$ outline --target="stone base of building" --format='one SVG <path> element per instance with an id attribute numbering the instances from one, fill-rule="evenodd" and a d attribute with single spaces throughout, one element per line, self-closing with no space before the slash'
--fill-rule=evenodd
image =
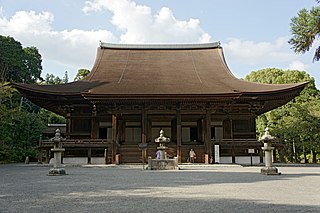
<path id="1" fill-rule="evenodd" d="M 67 174 L 65 170 L 66 169 L 60 168 L 53 168 L 49 170 L 48 176 L 54 176 L 65 175 Z"/>
<path id="2" fill-rule="evenodd" d="M 147 169 L 150 170 L 175 170 L 179 169 L 178 164 L 178 163 L 177 159 L 148 159 L 148 165 Z"/>
<path id="3" fill-rule="evenodd" d="M 261 169 L 261 174 L 266 175 L 281 175 L 281 173 L 279 173 L 277 168 L 275 167 L 265 167 Z"/>

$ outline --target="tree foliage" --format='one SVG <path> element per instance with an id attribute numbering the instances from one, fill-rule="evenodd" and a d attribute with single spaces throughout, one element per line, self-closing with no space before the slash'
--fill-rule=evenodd
<path id="1" fill-rule="evenodd" d="M 42 69 L 41 65 L 42 61 L 41 56 L 36 47 L 29 47 L 23 48 L 20 42 L 13 39 L 15 38 L 2 36 L 0 35 L 0 82 L 11 81 L 18 82 L 33 83 L 42 78 L 40 76 Z"/>
<path id="2" fill-rule="evenodd" d="M 19 111 L 16 109 L 8 109 L 3 106 L 0 106 L 0 133 L 1 137 L 0 142 L 0 161 L 21 161 L 27 156 L 32 157 L 36 157 L 36 152 L 35 148 L 37 145 L 41 134 L 45 127 L 45 123 L 39 118 L 38 114 L 34 113 L 30 113 L 25 111 Z"/>
<path id="3" fill-rule="evenodd" d="M 316 153 L 320 151 L 320 141 L 319 137 L 320 127 L 320 92 L 316 89 L 314 78 L 310 77 L 306 72 L 294 70 L 289 70 L 285 71 L 273 68 L 269 68 L 250 73 L 250 74 L 244 78 L 249 81 L 264 83 L 280 84 L 287 83 L 295 83 L 309 81 L 309 83 L 299 96 L 285 105 L 257 117 L 257 131 L 261 136 L 266 126 L 271 127 L 272 134 L 276 135 L 281 139 L 283 143 L 287 143 L 287 158 L 292 161 L 300 156 L 300 154 L 306 154 L 306 152 L 312 153 L 313 160 L 311 161 L 316 162 Z M 294 152 L 292 148 L 293 144 L 295 146 L 297 154 L 294 157 Z"/>
<path id="4" fill-rule="evenodd" d="M 43 108 L 42 107 L 39 113 L 41 116 L 41 117 L 46 124 L 62 124 L 66 123 L 66 119 L 62 116 L 58 115 L 55 113 L 49 111 Z"/>
<path id="5" fill-rule="evenodd" d="M 296 53 L 304 53 L 310 50 L 310 49 L 315 42 L 315 40 L 319 38 L 320 34 L 320 7 L 318 6 L 311 9 L 312 10 L 303 9 L 299 11 L 297 16 L 293 17 L 291 20 L 291 31 L 293 35 L 289 42 Z M 313 61 L 320 61 L 320 45 L 316 49 L 313 59 Z"/>
<path id="6" fill-rule="evenodd" d="M 69 72 L 65 71 L 65 74 L 63 78 L 61 78 L 58 76 L 56 76 L 52 74 L 47 73 L 43 82 L 42 83 L 42 84 L 49 85 L 55 85 L 68 83 L 68 78 L 69 80 L 68 73 Z"/>
<path id="7" fill-rule="evenodd" d="M 55 76 L 52 74 L 47 73 L 44 80 L 43 84 L 49 85 L 62 84 L 62 79 L 61 79 L 57 76 Z"/>
<path id="8" fill-rule="evenodd" d="M 65 71 L 64 78 L 63 76 L 62 83 L 64 83 L 65 84 L 69 82 L 68 71 Z"/>
<path id="9" fill-rule="evenodd" d="M 48 123 L 66 123 L 64 118 L 37 106 L 24 97 L 15 89 L 10 86 L 9 81 L 29 83 L 36 83 L 40 80 L 43 80 L 40 76 L 42 71 L 42 59 L 36 47 L 29 47 L 23 48 L 21 43 L 10 37 L 0 36 L 0 121 L 0 162 L 13 162 L 22 161 L 27 156 L 35 158 L 37 154 L 37 147 L 40 136 L 42 132 Z M 47 74 L 45 81 L 48 84 L 54 84 L 67 83 L 69 78 L 66 71 L 63 79 Z"/>
<path id="10" fill-rule="evenodd" d="M 79 69 L 77 74 L 74 79 L 74 81 L 77 81 L 85 79 L 89 74 L 91 72 L 87 69 Z"/>

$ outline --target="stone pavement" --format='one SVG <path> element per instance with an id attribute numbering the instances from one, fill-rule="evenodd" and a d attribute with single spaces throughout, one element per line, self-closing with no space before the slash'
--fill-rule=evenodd
<path id="1" fill-rule="evenodd" d="M 182 170 L 164 171 L 158 171 L 142 170 L 142 165 L 126 165 L 88 166 L 84 167 L 74 166 L 66 166 L 67 176 L 47 176 L 51 167 L 38 165 L 8 164 L 0 166 L 0 212 L 130 212 L 181 212 L 185 213 L 206 212 L 320 212 L 320 167 L 279 167 L 280 176 L 268 176 L 260 175 L 260 167 L 244 167 L 233 165 L 191 165 L 185 164 L 181 166 Z"/>

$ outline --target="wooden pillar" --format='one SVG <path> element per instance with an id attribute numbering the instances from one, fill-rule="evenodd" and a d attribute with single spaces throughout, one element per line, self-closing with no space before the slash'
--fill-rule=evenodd
<path id="1" fill-rule="evenodd" d="M 146 109 L 144 109 L 142 110 L 141 123 L 141 142 L 143 143 L 147 143 L 147 114 Z M 143 156 L 143 162 L 146 162 L 147 150 L 148 149 L 144 149 Z"/>
<path id="2" fill-rule="evenodd" d="M 235 147 L 236 146 L 232 145 L 232 151 L 231 149 L 232 155 L 232 163 L 236 163 L 236 158 L 235 160 L 236 156 L 235 151 Z"/>
<path id="3" fill-rule="evenodd" d="M 47 165 L 50 161 L 50 149 L 46 149 L 46 151 L 45 149 L 46 153 L 45 160 L 46 158 L 45 163 L 47 163 Z"/>
<path id="4" fill-rule="evenodd" d="M 122 118 L 118 118 L 117 121 L 117 136 L 116 134 L 117 139 L 117 143 L 121 143 L 125 141 L 125 133 L 126 123 L 124 119 Z"/>
<path id="5" fill-rule="evenodd" d="M 178 162 L 181 163 L 182 161 L 181 157 L 182 157 L 181 147 L 182 141 L 182 126 L 181 111 L 179 106 L 176 111 L 176 115 L 177 123 L 176 121 L 177 127 L 176 125 L 177 132 L 176 130 L 177 136 L 177 150 Z"/>
<path id="6" fill-rule="evenodd" d="M 94 116 L 91 121 L 92 122 L 91 129 L 91 139 L 96 139 L 98 138 L 99 128 L 99 123 L 95 118 Z"/>
<path id="7" fill-rule="evenodd" d="M 70 139 L 71 127 L 71 113 L 68 112 L 66 116 L 66 135 L 65 135 L 67 139 Z"/>
<path id="8" fill-rule="evenodd" d="M 211 111 L 212 110 L 208 109 L 206 111 L 205 133 L 205 144 L 207 155 L 208 153 L 210 158 L 212 156 L 212 152 L 211 137 Z"/>
<path id="9" fill-rule="evenodd" d="M 92 109 L 91 124 L 91 139 L 96 139 L 98 138 L 99 128 L 99 123 L 96 118 L 96 114 L 97 112 L 96 107 L 93 103 Z"/>
<path id="10" fill-rule="evenodd" d="M 112 163 L 115 163 L 116 150 L 117 130 L 117 116 L 116 114 L 112 114 Z"/>
<path id="11" fill-rule="evenodd" d="M 88 159 L 87 163 L 90 164 L 91 164 L 91 160 L 92 152 L 91 148 L 88 148 Z"/>

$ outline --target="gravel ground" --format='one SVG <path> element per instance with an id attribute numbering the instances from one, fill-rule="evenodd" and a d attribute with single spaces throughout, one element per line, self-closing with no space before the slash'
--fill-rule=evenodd
<path id="1" fill-rule="evenodd" d="M 46 166 L 17 164 L 0 165 L 0 212 L 125 212 L 181 212 L 185 213 L 206 212 L 320 212 L 320 167 L 277 167 L 283 175 L 275 176 L 265 176 L 260 174 L 260 167 L 186 165 L 181 166 L 182 170 L 164 171 L 157 171 L 143 170 L 141 165 L 100 166 L 74 167 L 69 166 L 65 168 L 68 174 L 63 176 L 47 176 L 50 167 Z"/>

